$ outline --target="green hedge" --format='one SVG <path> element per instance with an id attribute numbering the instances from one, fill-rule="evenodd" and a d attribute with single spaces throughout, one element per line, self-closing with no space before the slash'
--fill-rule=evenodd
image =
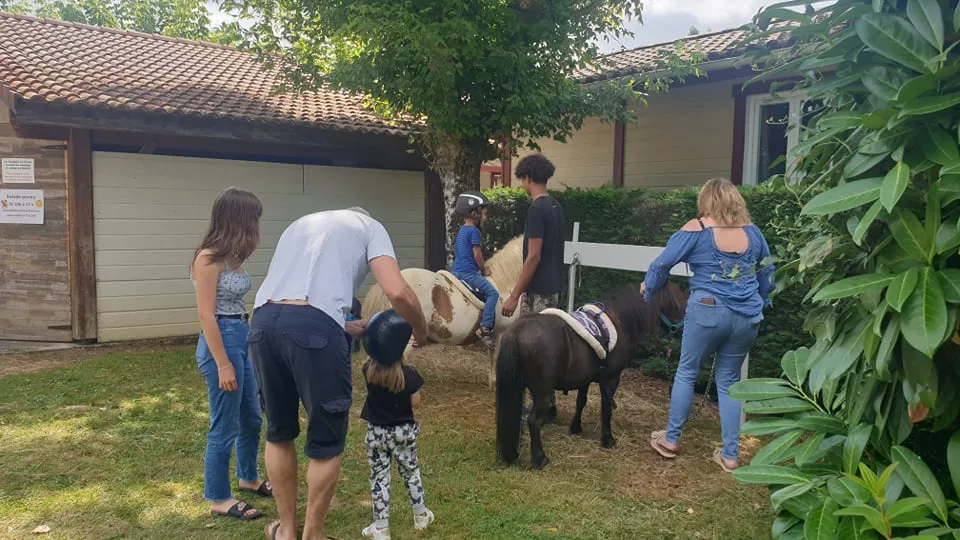
<path id="1" fill-rule="evenodd" d="M 574 222 L 580 221 L 580 241 L 641 245 L 664 245 L 672 233 L 696 215 L 697 188 L 687 188 L 669 192 L 655 192 L 639 189 L 602 188 L 589 190 L 575 189 L 551 192 L 564 208 L 567 229 L 565 238 L 570 239 Z M 803 329 L 804 308 L 801 304 L 804 291 L 786 290 L 778 294 L 774 300 L 774 308 L 768 311 L 757 342 L 751 352 L 751 377 L 780 377 L 780 360 L 782 352 L 813 343 Z M 510 239 L 522 233 L 529 197 L 519 188 L 499 188 L 485 191 L 492 202 L 487 224 L 484 229 L 484 245 L 491 250 L 497 249 Z M 790 219 L 797 211 L 796 206 L 781 204 L 788 198 L 782 188 L 762 187 L 741 189 L 755 221 L 763 231 L 774 252 L 779 241 L 774 226 L 766 226 L 775 220 Z M 642 273 L 591 268 L 582 268 L 577 292 L 577 303 L 599 300 L 627 283 L 642 280 Z M 672 380 L 678 360 L 679 341 L 667 338 L 652 339 L 638 354 L 638 364 L 650 375 Z M 701 388 L 706 384 L 707 364 L 701 376 Z M 677 279 L 679 284 L 684 285 L 685 280 Z"/>

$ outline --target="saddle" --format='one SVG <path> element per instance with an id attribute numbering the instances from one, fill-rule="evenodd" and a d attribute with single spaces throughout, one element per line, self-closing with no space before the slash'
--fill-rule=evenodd
<path id="1" fill-rule="evenodd" d="M 614 349 L 618 341 L 618 334 L 612 321 L 605 312 L 605 307 L 601 304 L 587 304 L 578 310 L 570 313 L 559 309 L 546 309 L 540 314 L 555 316 L 561 319 L 582 339 L 590 346 L 601 361 L 606 359 L 608 353 Z"/>

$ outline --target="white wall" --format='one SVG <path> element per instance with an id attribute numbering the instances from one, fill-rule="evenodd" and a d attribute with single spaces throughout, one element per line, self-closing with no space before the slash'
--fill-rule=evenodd
<path id="1" fill-rule="evenodd" d="M 360 205 L 385 224 L 392 237 L 402 267 L 423 267 L 424 253 L 424 213 L 423 172 L 375 170 L 96 152 L 93 159 L 95 231 L 99 341 L 110 341 L 188 335 L 199 331 L 189 268 L 193 253 L 208 224 L 212 203 L 222 189 L 233 186 L 256 192 L 264 204 L 261 247 L 245 266 L 254 279 L 254 287 L 247 301 L 251 301 L 267 270 L 279 236 L 290 222 L 310 212 Z"/>

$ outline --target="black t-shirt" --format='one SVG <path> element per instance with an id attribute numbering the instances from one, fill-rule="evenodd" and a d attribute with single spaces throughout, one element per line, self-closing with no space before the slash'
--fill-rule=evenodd
<path id="1" fill-rule="evenodd" d="M 542 238 L 541 258 L 535 273 L 527 287 L 526 292 L 544 295 L 550 295 L 559 293 L 562 287 L 564 239 L 564 214 L 561 205 L 551 196 L 547 195 L 535 199 L 528 210 L 524 234 L 523 257 L 526 261 L 529 238 Z"/>
<path id="2" fill-rule="evenodd" d="M 414 368 L 409 366 L 403 366 L 405 389 L 399 393 L 395 393 L 386 388 L 367 383 L 367 398 L 361 413 L 361 418 L 374 426 L 385 427 L 415 423 L 412 407 L 411 398 L 422 387 L 424 380 Z"/>

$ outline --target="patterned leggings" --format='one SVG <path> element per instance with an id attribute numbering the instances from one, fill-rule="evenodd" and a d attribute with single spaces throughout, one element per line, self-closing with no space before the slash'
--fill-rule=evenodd
<path id="1" fill-rule="evenodd" d="M 371 472 L 370 480 L 373 506 L 373 512 L 377 528 L 384 529 L 389 527 L 389 513 L 391 470 L 391 459 L 396 460 L 398 469 L 407 487 L 410 500 L 415 516 L 425 512 L 424 492 L 416 449 L 416 442 L 420 429 L 417 424 L 404 424 L 406 425 L 388 427 L 368 426 L 366 441 Z"/>

